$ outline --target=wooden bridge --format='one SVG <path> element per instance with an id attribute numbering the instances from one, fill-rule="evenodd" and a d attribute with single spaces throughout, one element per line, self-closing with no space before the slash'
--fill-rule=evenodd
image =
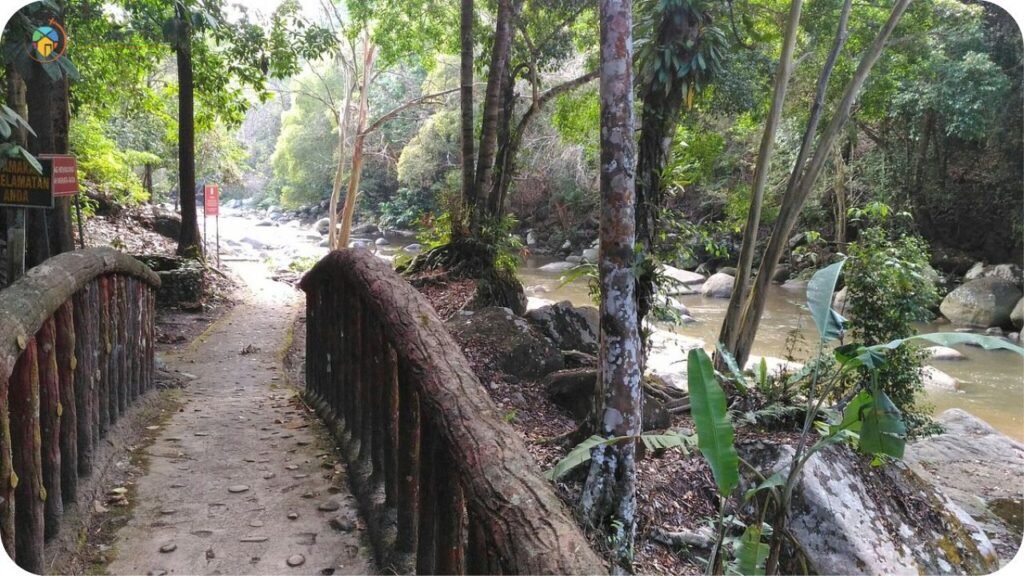
<path id="1" fill-rule="evenodd" d="M 533 461 L 516 432 L 507 425 L 428 302 L 385 263 L 364 250 L 346 250 L 325 256 L 302 280 L 307 312 L 306 397 L 331 431 L 348 462 L 350 482 L 367 526 L 381 572 L 432 574 L 599 573 L 607 571 Z M 136 399 L 153 387 L 155 294 L 160 279 L 140 262 L 110 249 L 89 249 L 52 258 L 0 293 L 0 532 L 5 550 L 22 568 L 39 574 L 45 570 L 45 544 L 61 527 L 63 506 L 75 502 L 78 479 L 91 473 L 93 448 Z"/>

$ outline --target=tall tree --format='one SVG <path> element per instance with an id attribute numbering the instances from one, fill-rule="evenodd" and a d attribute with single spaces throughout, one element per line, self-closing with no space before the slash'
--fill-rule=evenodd
<path id="1" fill-rule="evenodd" d="M 600 7 L 601 213 L 599 267 L 601 290 L 599 368 L 598 388 L 602 404 L 599 432 L 603 437 L 638 436 L 642 429 L 642 405 L 641 350 L 634 293 L 636 284 L 633 268 L 635 236 L 634 210 L 636 201 L 634 185 L 635 159 L 632 66 L 633 61 L 631 0 L 601 0 Z M 636 527 L 636 447 L 633 441 L 595 447 L 581 502 L 584 515 L 592 525 L 606 528 L 620 569 L 629 569 Z"/>
<path id="2" fill-rule="evenodd" d="M 178 239 L 177 254 L 185 256 L 202 257 L 203 253 L 202 241 L 199 230 L 196 203 L 194 91 L 192 52 L 192 42 L 193 30 L 191 13 L 183 0 L 175 0 L 175 10 L 173 47 L 175 54 L 178 77 L 178 169 L 179 181 L 178 185 L 182 225 Z"/>
<path id="3" fill-rule="evenodd" d="M 753 287 L 749 295 L 737 290 L 738 296 L 745 299 L 740 306 L 730 306 L 723 324 L 721 341 L 740 365 L 744 365 L 749 356 L 764 309 L 771 280 L 802 209 L 848 120 L 861 89 L 910 3 L 910 0 L 896 0 L 886 21 L 862 55 L 853 76 L 846 85 L 830 120 L 822 133 L 817 135 L 817 117 L 813 110 L 820 109 L 823 96 L 819 96 L 812 107 L 811 121 L 806 128 L 797 163 L 793 167 L 781 203 L 779 214 L 764 252 Z M 830 71 L 827 65 L 821 75 L 826 84 Z M 837 36 L 845 33 L 841 23 Z"/>
<path id="4" fill-rule="evenodd" d="M 646 265 L 642 267 L 637 290 L 639 319 L 641 323 L 653 305 L 654 293 L 655 260 L 651 258 L 658 236 L 660 212 L 665 208 L 662 175 L 669 160 L 678 121 L 683 109 L 692 106 L 697 93 L 709 83 L 720 66 L 725 42 L 723 33 L 713 25 L 712 3 L 707 0 L 644 0 L 639 10 L 638 32 L 648 36 L 638 51 L 638 91 L 642 106 L 638 148 L 636 230 L 638 243 Z"/>

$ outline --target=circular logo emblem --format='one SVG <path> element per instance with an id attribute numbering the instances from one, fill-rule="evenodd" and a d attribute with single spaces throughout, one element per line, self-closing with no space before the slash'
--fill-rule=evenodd
<path id="1" fill-rule="evenodd" d="M 52 63 L 64 55 L 66 47 L 66 35 L 64 30 L 56 20 L 51 19 L 48 24 L 37 27 L 32 33 L 29 53 L 30 57 L 41 63 Z"/>

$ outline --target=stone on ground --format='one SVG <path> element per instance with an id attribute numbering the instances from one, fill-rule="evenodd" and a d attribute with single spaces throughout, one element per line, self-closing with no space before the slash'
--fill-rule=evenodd
<path id="1" fill-rule="evenodd" d="M 538 378 L 563 367 L 562 354 L 552 340 L 535 329 L 524 318 L 514 315 L 509 308 L 491 307 L 472 312 L 465 311 L 455 315 L 446 324 L 453 336 L 467 349 L 482 346 L 496 353 L 500 369 L 511 375 L 528 378 Z"/>
<path id="2" fill-rule="evenodd" d="M 597 354 L 599 331 L 599 314 L 596 308 L 589 306 L 574 307 L 570 301 L 562 301 L 555 304 L 543 306 L 526 312 L 526 319 L 554 342 L 561 350 L 577 350 L 591 354 Z"/>

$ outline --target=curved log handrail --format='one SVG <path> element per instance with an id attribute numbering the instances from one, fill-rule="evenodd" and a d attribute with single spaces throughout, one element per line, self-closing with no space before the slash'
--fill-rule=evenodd
<path id="1" fill-rule="evenodd" d="M 77 502 L 78 478 L 92 473 L 96 445 L 136 399 L 154 386 L 154 351 L 156 290 L 161 279 L 140 261 L 109 248 L 95 248 L 58 255 L 33 268 L 22 278 L 0 292 L 0 545 L 27 572 L 42 573 L 45 569 L 45 543 L 59 532 L 64 516 L 64 506 Z"/>
<path id="2" fill-rule="evenodd" d="M 97 247 L 58 255 L 29 270 L 24 276 L 0 292 L 0 381 L 8 379 L 27 342 L 62 305 L 90 281 L 103 274 L 118 273 L 134 276 L 156 289 L 160 286 L 160 277 L 144 264 L 134 258 L 109 247 Z"/>
<path id="3" fill-rule="evenodd" d="M 327 419 L 342 421 L 350 451 L 359 453 L 352 467 L 370 477 L 380 477 L 389 501 L 397 503 L 397 540 L 393 548 L 404 549 L 414 558 L 391 563 L 394 570 L 424 573 L 478 573 L 583 574 L 608 573 L 604 562 L 594 553 L 567 509 L 540 472 L 519 435 L 508 425 L 428 301 L 386 263 L 363 249 L 333 251 L 304 276 L 299 286 L 307 293 L 307 395 Z M 468 516 L 468 536 L 463 534 L 463 517 Z M 403 529 L 403 517 L 415 519 Z M 400 479 L 392 479 L 394 466 Z"/>

